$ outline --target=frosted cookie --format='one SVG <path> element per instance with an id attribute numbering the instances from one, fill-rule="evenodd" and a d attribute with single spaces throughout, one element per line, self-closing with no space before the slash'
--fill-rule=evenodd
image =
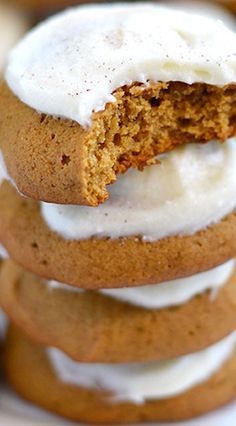
<path id="1" fill-rule="evenodd" d="M 35 202 L 19 195 L 10 182 L 4 181 L 0 189 L 0 240 L 9 252 L 10 256 L 24 267 L 38 275 L 83 288 L 104 288 L 153 284 L 195 274 L 210 269 L 235 257 L 236 249 L 236 150 L 235 140 L 230 140 L 222 144 L 213 141 L 205 145 L 195 144 L 188 144 L 159 157 L 160 164 L 146 167 L 144 171 L 130 170 L 113 185 L 110 199 L 96 208 L 91 207 L 62 205 Z M 3 179 L 10 179 L 1 157 L 0 171 Z"/>
<path id="2" fill-rule="evenodd" d="M 2 2 L 1 1 L 0 8 L 0 36 L 1 40 L 0 47 L 0 74 L 4 66 L 9 49 L 11 49 L 18 40 L 27 31 L 29 27 L 29 23 L 27 17 L 14 8 L 10 7 Z"/>
<path id="3" fill-rule="evenodd" d="M 171 421 L 184 419 L 200 415 L 218 407 L 228 402 L 236 397 L 236 383 L 235 379 L 236 367 L 235 347 L 236 337 L 234 333 L 212 346 L 202 351 L 168 361 L 139 364 L 81 364 L 71 361 L 66 355 L 54 348 L 44 349 L 35 345 L 14 329 L 10 329 L 6 350 L 6 371 L 9 382 L 20 395 L 30 401 L 48 410 L 77 421 L 92 423 L 120 423 L 154 421 Z"/>
<path id="4" fill-rule="evenodd" d="M 187 278 L 152 286 L 94 291 L 84 291 L 53 281 L 44 281 L 26 272 L 11 261 L 5 262 L 0 275 L 0 304 L 14 323 L 36 342 L 44 345 L 57 347 L 74 359 L 81 362 L 126 362 L 160 360 L 200 350 L 214 343 L 236 329 L 236 282 L 233 273 L 235 263 L 231 260 L 215 269 Z"/>
<path id="5" fill-rule="evenodd" d="M 153 162 L 156 155 L 171 150 L 181 144 L 192 142 L 206 142 L 214 138 L 223 141 L 236 133 L 235 109 L 236 101 L 236 36 L 221 21 L 152 4 L 119 4 L 115 5 L 80 6 L 62 13 L 41 24 L 24 38 L 11 53 L 5 75 L 5 81 L 0 88 L 0 105 L 2 150 L 10 175 L 22 193 L 32 198 L 56 203 L 83 204 L 96 206 L 108 198 L 107 185 L 115 181 L 117 175 L 131 167 L 141 168 Z"/>

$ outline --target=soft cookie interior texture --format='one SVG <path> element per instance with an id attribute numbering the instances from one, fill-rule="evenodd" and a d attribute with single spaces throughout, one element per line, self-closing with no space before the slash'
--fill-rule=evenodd
<path id="1" fill-rule="evenodd" d="M 95 206 L 108 198 L 107 186 L 115 181 L 117 175 L 131 167 L 141 168 L 155 161 L 155 155 L 171 150 L 180 144 L 192 142 L 206 142 L 215 138 L 223 141 L 236 133 L 236 71 L 236 36 L 220 21 L 151 4 L 117 4 L 119 5 L 81 6 L 59 14 L 40 25 L 26 36 L 11 53 L 5 75 L 8 86 L 2 84 L 0 109 L 1 125 L 0 136 L 3 141 L 3 153 L 9 172 L 21 192 L 33 198 L 58 203 L 85 204 Z"/>

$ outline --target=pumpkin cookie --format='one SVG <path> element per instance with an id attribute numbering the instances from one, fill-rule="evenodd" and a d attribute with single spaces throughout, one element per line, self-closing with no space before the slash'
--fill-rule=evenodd
<path id="1" fill-rule="evenodd" d="M 138 286 L 157 283 L 195 274 L 215 267 L 235 257 L 236 249 L 236 214 L 232 213 L 218 223 L 198 232 L 193 235 L 168 237 L 154 242 L 147 242 L 140 238 L 136 237 L 112 239 L 102 238 L 93 238 L 82 240 L 71 240 L 65 239 L 49 228 L 41 216 L 39 203 L 20 196 L 14 188 L 5 181 L 0 188 L 0 240 L 12 258 L 28 270 L 47 279 L 53 279 L 82 288 L 91 289 Z"/>
<path id="2" fill-rule="evenodd" d="M 223 340 L 205 350 L 166 362 L 161 361 L 152 363 L 114 365 L 110 364 L 79 364 L 72 361 L 61 352 L 56 349 L 44 349 L 32 343 L 15 329 L 11 328 L 6 347 L 6 371 L 9 382 L 22 397 L 48 410 L 77 421 L 92 423 L 130 423 L 152 421 L 172 421 L 185 419 L 200 415 L 223 405 L 236 397 L 236 359 L 234 354 L 235 340 L 235 334 L 230 335 Z"/>
<path id="3" fill-rule="evenodd" d="M 141 168 L 155 161 L 156 155 L 172 150 L 178 145 L 193 142 L 206 142 L 215 138 L 222 141 L 236 134 L 236 74 L 235 69 L 236 35 L 217 20 L 152 4 L 134 4 L 78 6 L 62 13 L 41 24 L 24 38 L 11 53 L 5 75 L 5 80 L 0 87 L 0 137 L 4 156 L 10 175 L 22 193 L 34 199 L 63 204 L 82 204 L 96 206 L 108 198 L 107 186 L 115 181 L 118 174 L 132 167 Z"/>
<path id="4" fill-rule="evenodd" d="M 233 261 L 205 273 L 185 279 L 150 287 L 141 288 L 103 291 L 78 291 L 69 286 L 53 282 L 46 282 L 27 272 L 11 261 L 5 261 L 0 276 L 0 304 L 14 323 L 35 341 L 44 345 L 57 347 L 77 361 L 94 362 L 127 362 L 156 360 L 175 357 L 199 350 L 214 343 L 236 329 L 236 289 L 235 276 L 231 277 L 234 266 Z"/>

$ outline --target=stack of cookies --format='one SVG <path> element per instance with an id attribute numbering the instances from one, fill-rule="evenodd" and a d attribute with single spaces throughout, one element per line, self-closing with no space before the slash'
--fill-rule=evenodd
<path id="1" fill-rule="evenodd" d="M 51 411 L 77 421 L 105 423 L 186 419 L 207 412 L 236 398 L 236 280 L 235 276 L 236 230 L 236 126 L 236 36 L 219 21 L 150 4 L 139 3 L 77 7 L 51 18 L 30 32 L 11 52 L 3 81 L 0 86 L 0 138 L 1 142 L 0 241 L 9 254 L 0 271 L 0 303 L 12 322 L 8 333 L 5 364 L 8 380 L 19 395 Z"/>

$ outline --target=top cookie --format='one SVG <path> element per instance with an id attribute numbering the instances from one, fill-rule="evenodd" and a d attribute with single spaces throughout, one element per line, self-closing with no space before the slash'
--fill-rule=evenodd
<path id="1" fill-rule="evenodd" d="M 156 4 L 127 4 L 80 6 L 49 19 L 28 34 L 11 53 L 5 75 L 6 81 L 0 88 L 0 136 L 4 158 L 9 173 L 22 193 L 33 198 L 56 203 L 85 204 L 95 206 L 109 198 L 106 185 L 114 182 L 117 174 L 131 167 L 142 167 L 153 161 L 156 155 L 170 150 L 179 144 L 191 142 L 206 142 L 214 138 L 223 141 L 236 133 L 236 35 L 224 26 L 220 21 L 155 5 Z"/>

